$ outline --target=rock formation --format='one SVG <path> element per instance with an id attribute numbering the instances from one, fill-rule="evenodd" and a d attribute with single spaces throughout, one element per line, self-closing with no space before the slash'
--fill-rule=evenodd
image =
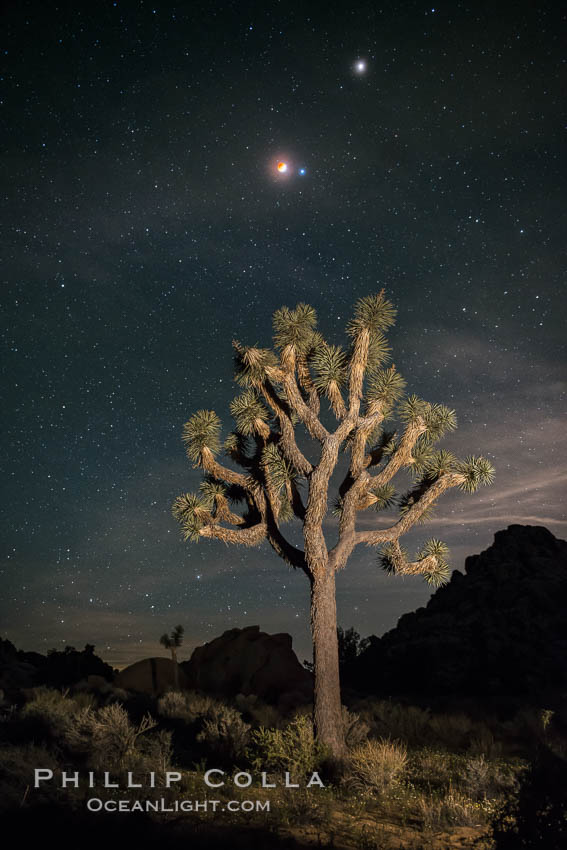
<path id="1" fill-rule="evenodd" d="M 172 659 L 163 657 L 156 657 L 139 661 L 125 668 L 116 675 L 114 685 L 128 691 L 158 696 L 174 688 L 174 671 Z M 181 689 L 187 688 L 187 680 L 179 664 L 179 684 Z"/>
<path id="2" fill-rule="evenodd" d="M 190 660 L 181 664 L 191 687 L 217 696 L 255 695 L 263 701 L 277 706 L 282 710 L 312 700 L 313 688 L 311 675 L 299 662 L 292 648 L 292 637 L 285 633 L 270 635 L 260 631 L 259 626 L 252 626 L 241 629 L 237 628 L 227 631 L 221 636 L 195 649 Z"/>
<path id="3" fill-rule="evenodd" d="M 500 697 L 521 696 L 523 701 L 543 706 L 549 696 L 567 688 L 567 542 L 556 539 L 546 528 L 514 525 L 496 533 L 493 545 L 480 554 L 467 557 L 464 575 L 455 570 L 449 583 L 433 594 L 426 607 L 402 616 L 397 627 L 380 638 L 372 637 L 369 648 L 353 664 L 349 678 L 359 690 L 384 695 L 471 695 Z"/>

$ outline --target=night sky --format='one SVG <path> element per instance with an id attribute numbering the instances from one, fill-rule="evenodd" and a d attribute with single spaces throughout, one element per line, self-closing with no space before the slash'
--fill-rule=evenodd
<path id="1" fill-rule="evenodd" d="M 432 534 L 450 543 L 455 568 L 491 543 L 494 532 L 513 522 L 543 525 L 564 538 L 567 524 L 561 500 L 567 478 L 564 463 L 565 206 L 560 85 L 566 69 L 561 51 L 562 4 L 426 3 L 158 3 L 97 0 L 93 3 L 8 2 L 2 19 L 2 450 L 3 530 L 1 633 L 20 648 L 39 651 L 94 643 L 100 655 L 117 666 L 164 652 L 158 637 L 180 622 L 187 631 L 181 656 L 230 627 L 258 624 L 263 630 L 291 632 L 300 661 L 310 656 L 307 579 L 281 562 L 266 543 L 257 549 L 228 548 L 220 542 L 184 543 L 169 509 L 177 494 L 196 489 L 201 477 L 185 457 L 181 427 L 198 408 L 216 409 L 228 432 L 233 426 L 227 407 L 234 394 L 231 340 L 269 346 L 273 310 L 305 300 L 317 309 L 321 330 L 333 344 L 343 342 L 354 301 L 385 287 L 399 314 L 390 338 L 395 363 L 417 395 L 456 408 L 461 427 L 442 444 L 461 454 L 483 454 L 496 466 L 496 484 L 471 496 L 451 491 L 442 499 L 434 522 L 408 536 L 410 548 Z M 338 582 L 339 623 L 380 635 L 431 594 L 421 579 L 388 578 L 378 569 L 374 552 L 359 546 Z"/>

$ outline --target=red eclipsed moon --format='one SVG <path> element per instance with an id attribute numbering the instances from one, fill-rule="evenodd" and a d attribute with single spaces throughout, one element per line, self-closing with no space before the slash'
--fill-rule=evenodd
<path id="1" fill-rule="evenodd" d="M 278 172 L 283 174 L 283 173 L 287 172 L 288 167 L 286 162 L 282 161 L 281 161 L 277 163 L 277 168 Z"/>

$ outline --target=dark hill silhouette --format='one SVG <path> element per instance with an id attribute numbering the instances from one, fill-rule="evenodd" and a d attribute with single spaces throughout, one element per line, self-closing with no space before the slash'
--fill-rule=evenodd
<path id="1" fill-rule="evenodd" d="M 352 664 L 344 680 L 362 692 L 383 695 L 437 695 L 495 697 L 521 697 L 522 702 L 541 706 L 567 686 L 567 546 L 544 527 L 513 525 L 495 535 L 494 543 L 481 554 L 468 557 L 465 563 L 465 575 L 455 570 L 449 583 L 435 592 L 425 607 L 401 617 L 396 628 L 379 638 L 372 637 L 368 648 Z"/>
<path id="2" fill-rule="evenodd" d="M 73 685 L 90 676 L 99 676 L 109 681 L 114 677 L 113 669 L 94 653 L 95 646 L 87 643 L 83 651 L 77 651 L 74 647 L 68 646 L 62 651 L 50 650 L 46 656 L 36 652 L 19 651 L 9 640 L 0 639 L 0 688 L 8 692 L 16 689 L 42 685 L 59 688 Z"/>

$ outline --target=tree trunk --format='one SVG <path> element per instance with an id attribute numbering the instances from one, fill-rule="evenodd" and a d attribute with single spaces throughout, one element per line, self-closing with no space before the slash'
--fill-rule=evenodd
<path id="1" fill-rule="evenodd" d="M 174 687 L 176 691 L 179 691 L 179 669 L 178 665 L 177 660 L 176 648 L 172 647 L 171 649 L 173 668 Z"/>
<path id="2" fill-rule="evenodd" d="M 346 750 L 342 715 L 339 670 L 336 608 L 334 571 L 327 569 L 316 572 L 311 584 L 311 627 L 313 643 L 314 675 L 314 727 L 317 740 L 327 746 L 335 756 L 342 757 Z"/>

